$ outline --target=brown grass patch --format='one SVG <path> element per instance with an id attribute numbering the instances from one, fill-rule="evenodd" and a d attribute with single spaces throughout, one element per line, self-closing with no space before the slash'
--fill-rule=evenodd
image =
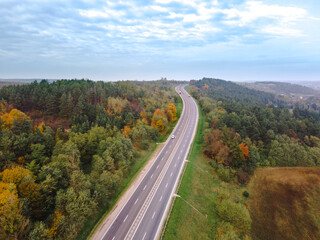
<path id="1" fill-rule="evenodd" d="M 252 239 L 264 239 L 268 240 L 285 239 L 320 239 L 320 168 L 304 168 L 300 167 L 292 168 L 265 168 L 256 170 L 255 174 L 248 187 L 250 198 L 248 202 L 249 209 L 252 220 Z"/>

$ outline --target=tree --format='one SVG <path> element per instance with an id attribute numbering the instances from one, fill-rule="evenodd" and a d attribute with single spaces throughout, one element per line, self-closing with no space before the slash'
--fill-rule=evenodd
<path id="1" fill-rule="evenodd" d="M 129 136 L 131 132 L 131 128 L 129 126 L 125 126 L 122 131 L 122 135 L 126 138 L 130 138 L 130 136 Z"/>
<path id="2" fill-rule="evenodd" d="M 59 108 L 60 110 L 59 115 L 62 117 L 67 117 L 71 116 L 72 111 L 73 107 L 73 98 L 71 94 L 69 93 L 63 93 L 60 100 L 60 104 Z"/>
<path id="3" fill-rule="evenodd" d="M 156 109 L 154 113 L 152 118 L 151 125 L 152 127 L 157 128 L 160 134 L 164 134 L 167 131 L 168 127 L 168 121 L 165 115 L 161 110 L 162 109 Z"/>
<path id="4" fill-rule="evenodd" d="M 175 105 L 172 103 L 170 103 L 167 107 L 165 111 L 167 115 L 168 120 L 171 122 L 173 122 L 177 120 L 177 116 L 176 115 L 177 111 Z"/>
<path id="5" fill-rule="evenodd" d="M 13 127 L 14 123 L 14 121 L 21 123 L 24 121 L 22 120 L 30 120 L 30 118 L 24 113 L 16 109 L 12 109 L 9 113 L 4 113 L 0 114 L 0 117 L 2 121 L 2 125 L 1 128 L 4 129 L 10 129 Z"/>
<path id="6" fill-rule="evenodd" d="M 239 145 L 239 149 L 240 148 L 242 152 L 244 162 L 245 161 L 247 161 L 249 157 L 249 147 L 247 146 L 243 143 L 242 143 Z"/>
<path id="7" fill-rule="evenodd" d="M 0 232 L 0 239 L 17 239 L 24 231 L 29 221 L 22 214 L 22 205 L 19 200 L 15 185 L 12 183 L 6 183 L 0 182 L 0 227 L 1 225 Z"/>

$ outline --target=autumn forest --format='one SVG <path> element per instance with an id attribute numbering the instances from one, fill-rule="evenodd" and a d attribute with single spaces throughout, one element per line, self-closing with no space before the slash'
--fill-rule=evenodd
<path id="1" fill-rule="evenodd" d="M 4 87 L 0 89 L 0 210 L 0 239 L 72 239 L 76 237 L 89 217 L 108 205 L 136 161 L 143 152 L 148 150 L 153 142 L 158 141 L 170 128 L 177 119 L 176 103 L 180 100 L 174 89 L 175 84 L 169 81 L 143 82 L 95 82 L 87 80 L 62 80 L 50 83 L 45 80 L 29 84 Z"/>

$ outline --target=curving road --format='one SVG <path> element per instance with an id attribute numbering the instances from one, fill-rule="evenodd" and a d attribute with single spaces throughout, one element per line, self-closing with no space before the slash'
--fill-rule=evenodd
<path id="1" fill-rule="evenodd" d="M 112 240 L 133 239 L 140 240 L 159 239 L 163 224 L 169 210 L 173 195 L 176 189 L 183 167 L 186 157 L 195 134 L 198 120 L 198 108 L 193 98 L 191 98 L 181 85 L 175 88 L 177 92 L 182 91 L 181 97 L 183 101 L 183 109 L 181 117 L 172 134 L 175 138 L 169 138 L 142 180 L 104 234 L 101 240 Z"/>

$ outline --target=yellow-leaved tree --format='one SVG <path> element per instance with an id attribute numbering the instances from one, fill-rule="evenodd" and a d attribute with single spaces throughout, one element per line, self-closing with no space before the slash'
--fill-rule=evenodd
<path id="1" fill-rule="evenodd" d="M 25 119 L 26 120 L 30 120 L 30 119 L 26 114 L 19 110 L 12 107 L 11 105 L 5 104 L 2 103 L 1 106 L 0 119 L 2 120 L 2 124 L 1 128 L 4 129 L 8 129 L 12 128 L 14 121 L 16 121 L 20 123 Z"/>
<path id="2" fill-rule="evenodd" d="M 22 214 L 22 205 L 18 197 L 16 186 L 12 183 L 8 183 L 0 182 L 0 235 L 0 239 L 18 239 L 20 235 L 21 235 L 28 224 L 28 220 Z"/>
<path id="3" fill-rule="evenodd" d="M 152 118 L 151 125 L 152 127 L 157 128 L 160 134 L 164 134 L 168 129 L 168 121 L 166 115 L 160 110 L 162 109 L 156 109 L 154 113 Z"/>
<path id="4" fill-rule="evenodd" d="M 168 119 L 171 122 L 173 122 L 177 120 L 176 112 L 177 114 L 176 106 L 172 103 L 168 104 L 168 105 L 165 111 Z"/>

